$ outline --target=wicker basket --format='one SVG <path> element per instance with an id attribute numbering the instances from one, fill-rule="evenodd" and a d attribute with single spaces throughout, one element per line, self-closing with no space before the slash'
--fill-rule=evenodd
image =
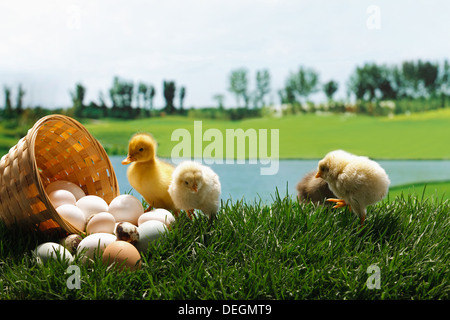
<path id="1" fill-rule="evenodd" d="M 96 195 L 103 198 L 107 203 L 120 194 L 117 179 L 109 158 L 100 143 L 77 121 L 69 117 L 61 115 L 50 115 L 40 119 L 28 132 L 0 161 L 0 218 L 8 226 L 15 224 L 22 229 L 28 229 L 37 230 L 42 232 L 61 231 L 68 233 L 83 233 L 61 218 L 52 205 L 45 191 L 46 186 L 52 182 L 58 180 L 70 181 L 80 186 L 87 195 Z"/>

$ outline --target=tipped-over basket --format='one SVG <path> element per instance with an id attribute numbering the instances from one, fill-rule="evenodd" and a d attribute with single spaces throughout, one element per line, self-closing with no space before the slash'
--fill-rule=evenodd
<path id="1" fill-rule="evenodd" d="M 28 229 L 46 232 L 53 231 L 71 233 L 80 233 L 84 230 L 79 230 L 60 217 L 53 206 L 45 190 L 46 186 L 57 180 L 63 180 L 70 181 L 80 186 L 87 195 L 97 195 L 109 203 L 112 199 L 120 194 L 117 179 L 111 163 L 103 147 L 79 122 L 69 117 L 61 115 L 49 115 L 38 120 L 25 136 L 0 159 L 0 219 L 8 226 L 16 224 L 22 229 Z"/>

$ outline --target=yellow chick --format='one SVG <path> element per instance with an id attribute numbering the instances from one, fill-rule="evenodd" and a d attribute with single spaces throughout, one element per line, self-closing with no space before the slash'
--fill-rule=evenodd
<path id="1" fill-rule="evenodd" d="M 221 187 L 218 175 L 210 168 L 193 161 L 185 161 L 178 165 L 173 172 L 172 182 L 169 187 L 169 192 L 177 208 L 185 210 L 190 218 L 195 208 L 199 209 L 212 220 L 219 208 L 220 201 Z"/>
<path id="2" fill-rule="evenodd" d="M 366 207 L 376 203 L 384 198 L 387 194 L 390 182 L 389 178 L 384 169 L 378 163 L 363 156 L 357 156 L 341 150 L 337 150 L 329 153 L 319 162 L 316 177 L 324 179 L 328 184 L 331 190 L 339 199 L 327 199 L 327 201 L 336 202 L 335 208 L 347 205 L 358 215 L 363 226 L 366 215 Z"/>
<path id="3" fill-rule="evenodd" d="M 133 136 L 129 143 L 129 149 L 127 158 L 122 161 L 123 166 L 132 163 L 127 170 L 127 177 L 131 185 L 149 204 L 149 209 L 154 208 L 162 208 L 176 212 L 176 208 L 168 192 L 168 188 L 172 179 L 172 174 L 174 170 L 174 166 L 158 159 L 156 155 L 157 143 L 151 135 L 144 133 L 138 133 Z"/>
<path id="4" fill-rule="evenodd" d="M 323 204 L 326 199 L 332 197 L 332 198 L 336 197 L 330 189 L 326 181 L 321 178 L 315 178 L 316 171 L 313 171 L 306 174 L 298 183 L 296 187 L 298 194 L 298 198 L 300 202 L 311 202 L 316 203 Z"/>

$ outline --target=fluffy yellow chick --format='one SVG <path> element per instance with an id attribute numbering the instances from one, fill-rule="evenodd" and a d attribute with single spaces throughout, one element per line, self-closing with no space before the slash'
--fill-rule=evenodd
<path id="1" fill-rule="evenodd" d="M 363 226 L 366 215 L 366 207 L 375 203 L 383 199 L 387 194 L 390 182 L 389 178 L 385 171 L 377 162 L 373 161 L 366 157 L 353 155 L 342 150 L 337 150 L 329 153 L 319 162 L 316 177 L 324 179 L 328 184 L 331 190 L 339 199 L 326 199 L 336 203 L 334 208 L 349 205 L 351 209 L 358 215 Z"/>
<path id="2" fill-rule="evenodd" d="M 323 204 L 326 199 L 331 197 L 334 198 L 335 196 L 329 187 L 326 181 L 321 178 L 315 178 L 316 171 L 313 171 L 306 174 L 297 184 L 298 198 L 300 202 L 311 202 L 316 203 Z"/>
<path id="3" fill-rule="evenodd" d="M 123 166 L 132 163 L 127 170 L 127 177 L 131 185 L 150 205 L 149 209 L 154 208 L 162 208 L 176 212 L 176 208 L 168 192 L 168 188 L 171 182 L 174 169 L 172 165 L 158 159 L 156 155 L 157 143 L 151 135 L 144 133 L 138 133 L 133 136 L 129 143 L 129 149 L 127 158 L 122 161 Z"/>
<path id="4" fill-rule="evenodd" d="M 221 190 L 221 186 L 218 175 L 210 168 L 193 161 L 185 161 L 178 165 L 173 172 L 172 181 L 169 187 L 169 192 L 177 208 L 185 210 L 190 218 L 195 208 L 199 209 L 212 220 L 219 208 Z"/>

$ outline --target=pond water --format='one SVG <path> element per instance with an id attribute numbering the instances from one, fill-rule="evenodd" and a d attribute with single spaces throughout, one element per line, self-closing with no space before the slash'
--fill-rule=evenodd
<path id="1" fill-rule="evenodd" d="M 213 164 L 209 166 L 219 175 L 222 188 L 222 199 L 226 199 L 239 200 L 243 198 L 248 201 L 258 200 L 260 199 L 264 202 L 269 203 L 275 195 L 276 188 L 278 188 L 281 197 L 288 193 L 295 197 L 297 194 L 296 189 L 296 185 L 303 176 L 310 171 L 316 170 L 319 159 L 315 160 L 279 160 L 279 169 L 277 174 L 273 175 L 260 175 L 260 169 L 268 166 L 259 164 Z M 391 181 L 391 186 L 401 185 L 415 182 L 438 181 L 450 180 L 450 160 L 381 160 L 377 162 L 385 169 L 389 176 Z M 127 166 L 120 164 L 126 156 L 111 156 L 110 158 L 117 177 L 121 193 L 130 192 L 140 199 L 140 195 L 133 190 L 127 179 L 126 174 Z"/>

